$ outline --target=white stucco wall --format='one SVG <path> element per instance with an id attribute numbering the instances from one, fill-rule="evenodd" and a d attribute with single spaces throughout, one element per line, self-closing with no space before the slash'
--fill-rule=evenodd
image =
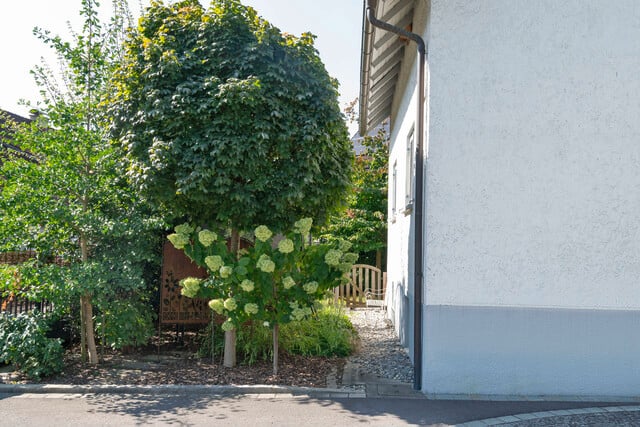
<path id="1" fill-rule="evenodd" d="M 549 0 L 532 2 L 525 0 L 432 0 L 429 30 L 430 97 L 429 156 L 427 175 L 427 304 L 441 305 L 640 309 L 640 3 L 635 0 Z"/>
<path id="2" fill-rule="evenodd" d="M 522 0 L 431 0 L 428 26 L 423 32 L 429 46 L 428 142 L 429 156 L 425 165 L 426 183 L 425 295 L 423 334 L 423 391 L 435 398 L 450 395 L 540 395 L 557 397 L 637 395 L 636 385 L 640 382 L 640 348 L 629 332 L 640 328 L 640 67 L 640 3 L 633 0 L 548 0 L 533 2 Z M 403 341 L 412 349 L 413 300 L 411 216 L 398 215 L 389 228 L 388 281 L 393 292 L 406 291 L 406 299 L 395 298 L 389 312 Z M 403 190 L 405 138 L 415 121 L 415 64 L 406 64 L 392 114 L 392 142 L 390 168 L 397 161 L 399 189 Z M 404 194 L 400 190 L 397 210 L 401 210 Z"/>
<path id="3" fill-rule="evenodd" d="M 405 119 L 400 121 L 391 129 L 390 140 L 388 219 L 387 278 L 387 295 L 389 299 L 389 313 L 401 343 L 409 348 L 409 354 L 413 356 L 412 336 L 413 332 L 413 297 L 414 293 L 413 276 L 414 257 L 413 232 L 413 217 L 410 212 L 405 212 L 405 178 L 407 173 L 406 166 L 406 146 L 407 138 L 415 122 L 415 94 L 402 99 L 398 114 Z M 415 69 L 409 77 L 411 87 L 415 86 L 416 73 Z M 394 166 L 396 175 L 395 184 L 393 176 Z"/>

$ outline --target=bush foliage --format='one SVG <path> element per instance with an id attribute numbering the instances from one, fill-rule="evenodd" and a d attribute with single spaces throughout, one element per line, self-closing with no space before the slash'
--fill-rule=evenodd
<path id="1" fill-rule="evenodd" d="M 0 313 L 0 362 L 13 364 L 19 371 L 31 379 L 37 380 L 52 375 L 61 371 L 63 367 L 63 351 L 61 340 L 47 337 L 48 325 L 45 317 L 36 311 L 31 313 L 23 313 L 15 317 Z"/>
<path id="2" fill-rule="evenodd" d="M 330 306 L 323 306 L 311 316 L 303 320 L 283 325 L 281 331 L 281 351 L 288 354 L 298 354 L 307 356 L 344 357 L 350 355 L 354 350 L 357 334 L 347 315 L 341 309 Z M 237 339 L 238 355 L 244 364 L 252 365 L 256 362 L 269 360 L 272 356 L 271 331 L 258 322 L 248 322 L 238 330 Z M 215 326 L 213 335 L 211 323 L 201 333 L 198 354 L 202 357 L 212 357 L 212 343 L 214 348 L 213 358 L 222 357 L 224 340 L 222 331 L 219 326 Z"/>

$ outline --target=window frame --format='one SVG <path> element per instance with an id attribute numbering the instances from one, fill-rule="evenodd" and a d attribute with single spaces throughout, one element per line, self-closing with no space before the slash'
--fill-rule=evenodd
<path id="1" fill-rule="evenodd" d="M 413 125 L 407 135 L 406 142 L 405 165 L 405 199 L 404 214 L 409 215 L 413 210 L 415 190 L 415 128 Z"/>

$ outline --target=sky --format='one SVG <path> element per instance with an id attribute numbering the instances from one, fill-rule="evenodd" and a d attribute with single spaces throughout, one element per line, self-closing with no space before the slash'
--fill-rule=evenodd
<path id="1" fill-rule="evenodd" d="M 0 16 L 0 108 L 27 117 L 29 108 L 18 104 L 22 98 L 36 104 L 39 98 L 38 89 L 30 72 L 45 57 L 49 65 L 56 67 L 55 57 L 51 55 L 51 50 L 32 34 L 33 27 L 40 27 L 69 40 L 68 23 L 79 31 L 81 21 L 78 16 L 81 0 L 0 0 L 2 4 Z M 340 104 L 342 108 L 358 96 L 362 17 L 362 0 L 241 0 L 243 4 L 255 8 L 261 16 L 284 32 L 296 35 L 309 31 L 317 36 L 316 47 L 330 75 L 340 82 Z M 139 9 L 139 3 L 148 4 L 148 0 L 130 0 L 131 9 L 137 16 Z M 111 0 L 101 0 L 103 16 L 107 17 L 110 10 Z M 205 6 L 210 0 L 200 0 Z"/>

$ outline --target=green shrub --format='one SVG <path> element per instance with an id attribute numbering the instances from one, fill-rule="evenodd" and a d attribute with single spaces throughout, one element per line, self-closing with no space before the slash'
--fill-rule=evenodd
<path id="1" fill-rule="evenodd" d="M 114 299 L 110 301 L 108 307 L 97 317 L 96 328 L 103 340 L 103 344 L 115 349 L 120 349 L 130 346 L 137 347 L 146 344 L 155 332 L 153 322 L 153 314 L 144 301 L 137 301 L 132 297 L 128 299 Z"/>
<path id="2" fill-rule="evenodd" d="M 269 360 L 272 355 L 272 334 L 270 329 L 254 322 L 248 322 L 236 331 L 236 353 L 238 358 L 243 364 L 251 365 L 260 360 Z M 211 357 L 212 342 L 214 349 L 214 358 L 222 357 L 224 350 L 224 332 L 218 324 L 214 330 L 214 336 L 212 336 L 211 323 L 201 332 L 199 344 L 198 353 L 199 357 Z"/>
<path id="3" fill-rule="evenodd" d="M 342 310 L 326 305 L 313 316 L 301 321 L 283 325 L 281 336 L 283 345 L 289 353 L 296 354 L 331 357 L 335 356 L 344 357 L 349 355 L 353 352 L 354 344 L 357 334 L 347 315 Z"/>
<path id="4" fill-rule="evenodd" d="M 0 362 L 13 364 L 18 370 L 29 378 L 36 380 L 52 375 L 61 371 L 63 367 L 63 349 L 60 339 L 47 338 L 46 333 L 49 328 L 45 318 L 41 313 L 34 312 L 30 313 L 22 313 L 15 317 L 0 313 Z"/>
<path id="5" fill-rule="evenodd" d="M 311 356 L 342 357 L 350 355 L 353 351 L 357 335 L 348 317 L 341 309 L 330 306 L 326 306 L 317 311 L 314 315 L 301 321 L 296 321 L 282 325 L 280 329 L 280 350 L 286 353 Z M 270 360 L 272 356 L 272 330 L 259 323 L 248 322 L 237 330 L 236 345 L 238 358 L 242 363 L 250 365 L 260 360 Z M 214 358 L 222 357 L 224 346 L 224 333 L 218 324 L 214 331 L 216 335 L 212 336 L 211 324 L 201 332 L 198 354 L 202 357 L 211 357 L 212 341 L 214 349 Z"/>

